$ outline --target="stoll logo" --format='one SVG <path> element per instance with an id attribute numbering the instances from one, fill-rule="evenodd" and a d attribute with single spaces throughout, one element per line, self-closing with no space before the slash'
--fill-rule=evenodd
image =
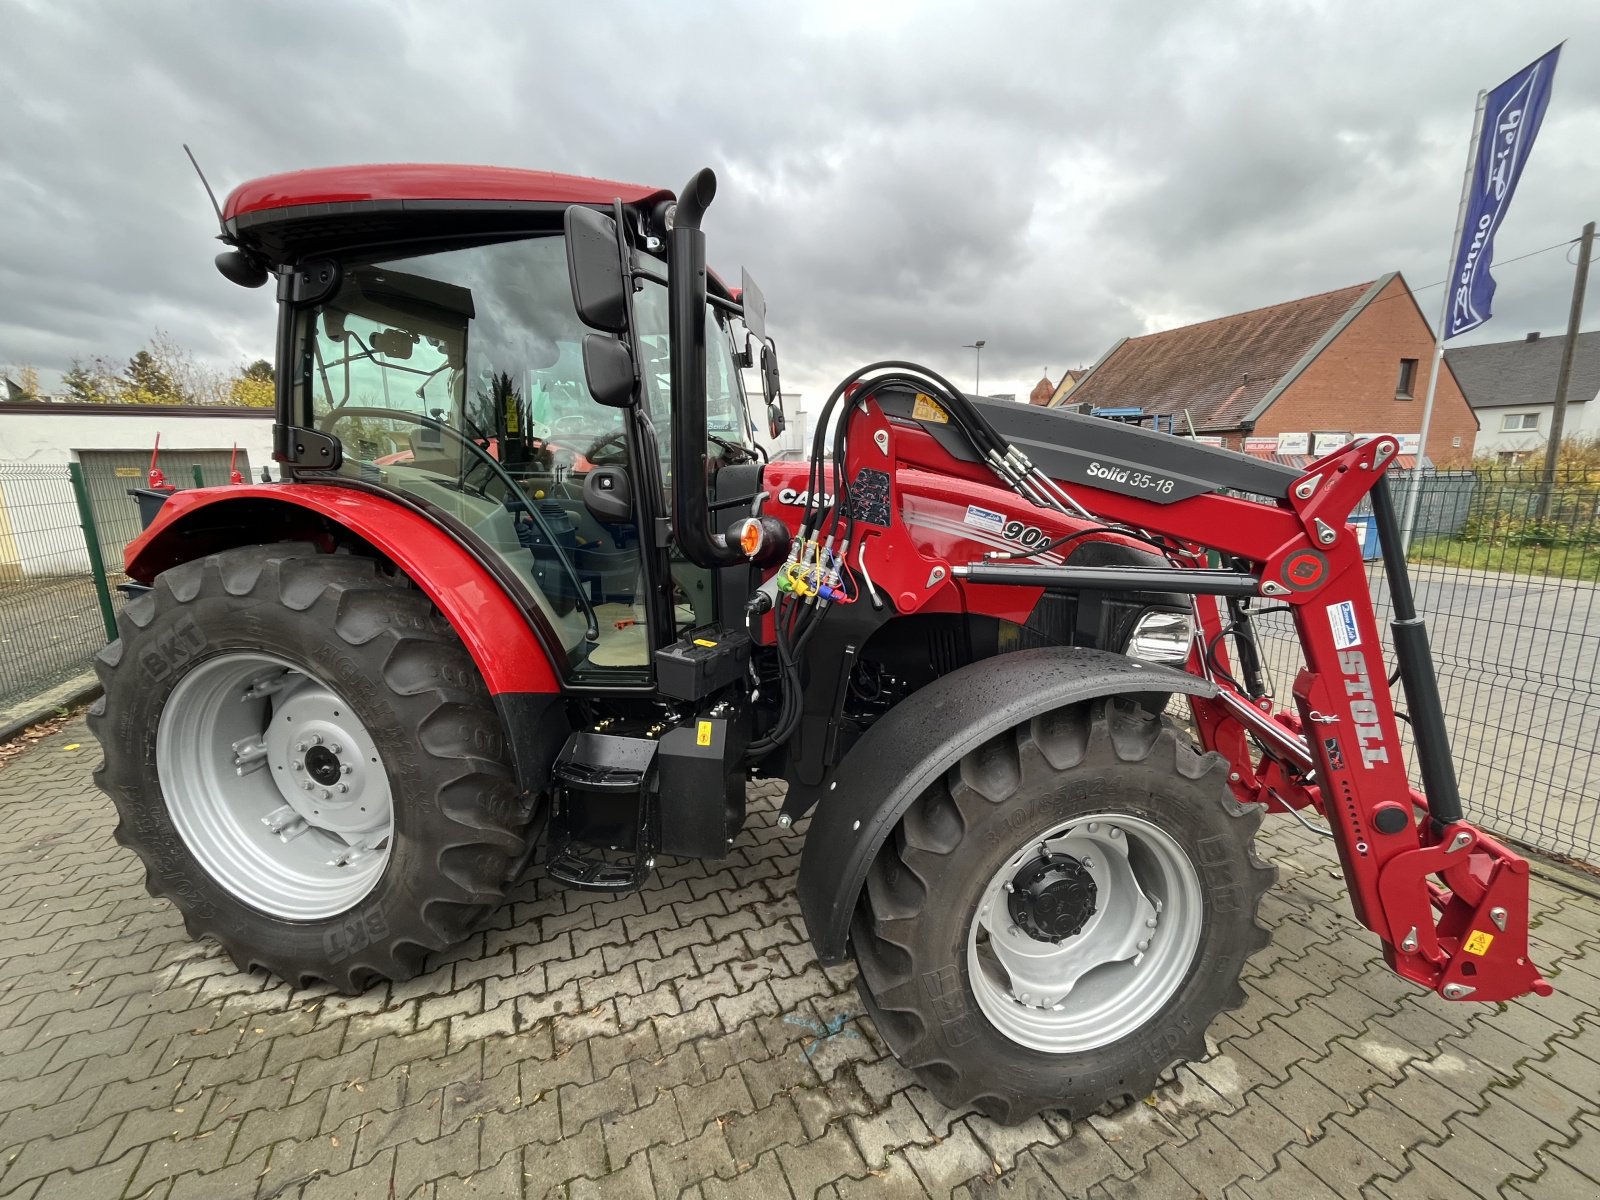
<path id="1" fill-rule="evenodd" d="M 791 487 L 783 487 L 777 494 L 777 501 L 782 504 L 803 507 L 810 505 L 813 501 L 812 494 L 807 490 L 798 492 Z M 820 506 L 825 507 L 832 505 L 835 498 L 832 494 L 822 493 L 819 500 Z"/>
<path id="2" fill-rule="evenodd" d="M 1372 686 L 1365 656 L 1359 648 L 1338 651 L 1338 658 L 1344 678 L 1344 686 L 1364 769 L 1371 769 L 1374 763 L 1389 761 L 1377 705 L 1374 700 Z"/>
<path id="3" fill-rule="evenodd" d="M 1091 461 L 1087 469 L 1087 474 L 1091 477 L 1100 478 L 1113 483 L 1127 483 L 1130 476 L 1130 470 L 1126 468 L 1114 468 L 1105 466 L 1097 461 Z"/>

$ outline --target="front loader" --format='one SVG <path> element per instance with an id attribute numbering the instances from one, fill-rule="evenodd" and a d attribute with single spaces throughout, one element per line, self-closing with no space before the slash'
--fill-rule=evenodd
<path id="1" fill-rule="evenodd" d="M 1528 864 L 1463 819 L 1424 628 L 1415 615 L 1386 477 L 1397 439 L 1368 437 L 1296 471 L 1114 422 L 969 397 L 926 368 L 888 361 L 852 373 L 826 402 L 806 460 L 767 462 L 753 435 L 741 368 L 759 365 L 773 433 L 782 422 L 775 351 L 755 285 L 732 289 L 707 270 L 702 225 L 716 182 L 703 171 L 681 192 L 493 167 L 386 166 L 310 170 L 245 183 L 225 202 L 218 268 L 237 284 L 277 283 L 276 451 L 283 482 L 173 493 L 126 554 L 133 597 L 97 667 L 106 689 L 91 715 L 121 841 L 144 860 L 149 885 L 245 968 L 350 991 L 409 976 L 471 929 L 528 869 L 555 885 L 622 892 L 640 887 L 663 857 L 721 857 L 737 841 L 750 779 L 787 783 L 779 826 L 804 842 L 797 887 L 807 930 L 823 964 L 856 960 L 863 999 L 888 1045 L 942 1100 L 1015 1122 L 1045 1109 L 1080 1114 L 1145 1093 L 1172 1063 L 1201 1055 L 1212 1018 L 1241 1001 L 1240 968 L 1268 940 L 1255 911 L 1274 874 L 1252 850 L 1264 814 L 1289 809 L 1334 840 L 1355 908 L 1396 972 L 1449 1000 L 1501 1000 L 1550 989 L 1528 958 Z M 1271 607 L 1291 614 L 1305 661 L 1282 704 L 1273 697 L 1253 624 Z M 1349 514 L 1370 496 L 1397 616 L 1386 647 Z M 1421 788 L 1411 786 L 1390 684 L 1403 682 Z"/>

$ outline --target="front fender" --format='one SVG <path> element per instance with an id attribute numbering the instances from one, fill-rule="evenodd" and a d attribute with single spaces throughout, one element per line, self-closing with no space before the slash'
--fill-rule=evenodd
<path id="1" fill-rule="evenodd" d="M 1127 693 L 1173 692 L 1212 697 L 1217 687 L 1197 676 L 1101 650 L 1076 647 L 1045 647 L 1000 655 L 963 667 L 918 690 L 873 725 L 842 760 L 814 812 L 804 846 L 797 884 L 800 906 L 819 960 L 827 966 L 844 960 L 851 917 L 872 860 L 905 811 L 929 785 L 981 743 L 1044 712 L 1099 697 Z"/>
<path id="2" fill-rule="evenodd" d="M 127 575 L 146 584 L 171 565 L 235 546 L 297 539 L 309 528 L 343 527 L 385 555 L 430 598 L 465 644 L 492 695 L 557 693 L 562 689 L 549 656 L 523 611 L 489 570 L 436 521 L 396 500 L 347 487 L 312 484 L 279 483 L 177 491 L 165 502 L 153 523 L 126 548 Z"/>

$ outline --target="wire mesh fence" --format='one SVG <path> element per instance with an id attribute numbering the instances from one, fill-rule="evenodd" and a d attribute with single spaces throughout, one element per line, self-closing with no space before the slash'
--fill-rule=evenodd
<path id="1" fill-rule="evenodd" d="M 1408 487 L 1420 487 L 1419 519 L 1409 558 L 1418 611 L 1426 619 L 1467 815 L 1487 829 L 1539 849 L 1600 864 L 1600 494 L 1600 470 L 1575 468 L 1558 471 L 1553 488 L 1543 489 L 1537 467 L 1485 466 L 1471 472 L 1428 473 L 1396 483 L 1396 506 L 1405 505 Z M 1276 675 L 1276 695 L 1285 702 L 1302 661 L 1289 619 L 1269 613 L 1257 622 L 1264 655 Z M 1386 635 L 1392 608 L 1381 565 L 1368 565 L 1375 606 Z M 1369 532 L 1365 555 L 1376 558 L 1377 546 Z"/>
<path id="2" fill-rule="evenodd" d="M 1409 486 L 1421 489 L 1411 567 L 1419 610 L 1427 621 L 1468 814 L 1487 828 L 1540 849 L 1600 864 L 1600 469 L 1568 468 L 1545 490 L 1536 468 L 1487 466 L 1471 471 L 1425 473 L 1397 482 L 1397 503 L 1404 505 Z M 136 508 L 123 494 L 107 499 L 71 465 L 0 464 L 0 709 L 81 674 L 107 637 L 108 614 L 119 604 L 120 547 L 136 530 Z M 1292 628 L 1282 614 L 1267 614 L 1256 622 L 1264 656 L 1275 674 L 1277 696 L 1286 702 L 1301 659 Z M 1376 607 L 1385 629 L 1392 610 L 1380 565 L 1368 568 Z M 1363 513 L 1355 518 L 1369 559 L 1379 552 Z"/>
<path id="3" fill-rule="evenodd" d="M 0 709 L 32 697 L 85 672 L 93 655 L 107 641 L 107 621 L 115 595 L 103 570 L 97 570 L 98 550 L 86 540 L 85 525 L 94 523 L 81 499 L 81 476 L 74 478 L 75 464 L 0 463 Z"/>

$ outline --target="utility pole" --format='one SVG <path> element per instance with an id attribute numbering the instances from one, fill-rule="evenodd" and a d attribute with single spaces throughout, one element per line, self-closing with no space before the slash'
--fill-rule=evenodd
<path id="1" fill-rule="evenodd" d="M 963 348 L 974 349 L 976 353 L 975 358 L 975 378 L 974 395 L 981 395 L 981 350 L 986 344 L 985 339 L 978 339 L 972 344 L 965 344 Z"/>
<path id="2" fill-rule="evenodd" d="M 1568 324 L 1557 380 L 1552 418 L 1538 498 L 1537 515 L 1541 521 L 1548 516 L 1554 488 L 1556 467 L 1562 439 L 1568 391 L 1584 304 L 1589 265 L 1595 237 L 1596 223 L 1590 220 L 1584 227 L 1581 236 Z"/>

